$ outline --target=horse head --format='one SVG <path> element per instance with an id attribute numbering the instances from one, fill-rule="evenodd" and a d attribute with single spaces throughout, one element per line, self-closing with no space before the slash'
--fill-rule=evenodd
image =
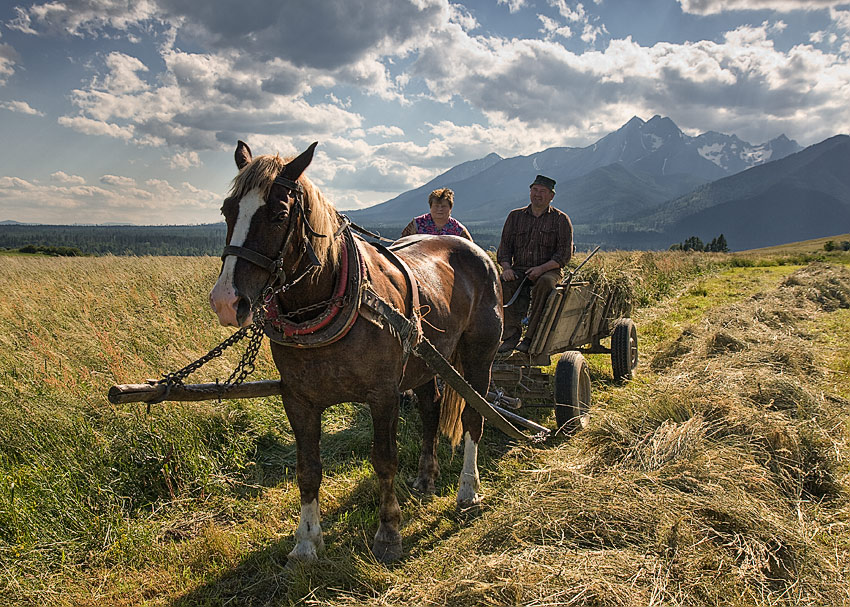
<path id="1" fill-rule="evenodd" d="M 254 158 L 248 145 L 239 140 L 235 153 L 235 160 L 239 172 L 221 209 L 227 225 L 226 245 L 222 255 L 222 267 L 217 281 L 210 294 L 210 304 L 223 326 L 245 326 L 251 324 L 254 310 L 264 296 L 265 288 L 283 282 L 304 263 L 318 261 L 312 247 L 304 243 L 308 232 L 315 235 L 307 219 L 309 196 L 315 190 L 310 183 L 309 192 L 305 194 L 306 179 L 301 175 L 310 163 L 317 143 L 313 144 L 297 157 L 287 161 L 276 155 L 265 155 Z M 305 252 L 311 252 L 310 259 L 305 259 Z"/>

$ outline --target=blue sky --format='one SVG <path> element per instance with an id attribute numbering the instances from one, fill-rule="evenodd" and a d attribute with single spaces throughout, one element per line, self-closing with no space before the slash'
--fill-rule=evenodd
<path id="1" fill-rule="evenodd" d="M 387 200 L 462 162 L 495 152 L 507 158 L 555 146 L 587 146 L 636 116 L 647 120 L 657 114 L 672 118 L 688 135 L 715 130 L 759 144 L 783 133 L 805 146 L 850 129 L 850 3 L 827 0 L 473 0 L 461 3 L 444 0 L 240 0 L 56 0 L 26 4 L 3 0 L 0 20 L 0 219 L 49 223 L 103 223 L 176 224 L 218 222 L 221 201 L 236 171 L 232 156 L 238 138 L 248 142 L 254 153 L 296 154 L 314 140 L 321 144 L 308 174 L 340 209 L 358 208 Z"/>

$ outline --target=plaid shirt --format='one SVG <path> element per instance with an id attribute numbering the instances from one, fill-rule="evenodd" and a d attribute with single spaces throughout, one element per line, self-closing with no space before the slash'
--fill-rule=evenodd
<path id="1" fill-rule="evenodd" d="M 566 265 L 573 253 L 573 231 L 572 224 L 567 214 L 551 206 L 539 217 L 535 217 L 532 212 L 532 206 L 512 210 L 505 222 L 497 255 L 498 264 L 508 263 L 515 269 L 526 269 L 540 265 L 553 259 L 562 267 Z"/>

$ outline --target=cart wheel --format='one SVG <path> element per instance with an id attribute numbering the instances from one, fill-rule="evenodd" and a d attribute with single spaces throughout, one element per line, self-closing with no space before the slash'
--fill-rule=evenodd
<path id="1" fill-rule="evenodd" d="M 636 325 L 630 318 L 621 318 L 615 324 L 611 339 L 611 360 L 614 379 L 618 381 L 625 381 L 634 377 L 634 370 L 638 363 L 638 343 Z"/>
<path id="2" fill-rule="evenodd" d="M 582 418 L 588 413 L 591 402 L 591 383 L 587 363 L 580 352 L 571 351 L 565 353 L 558 361 L 555 371 L 555 416 L 558 427 L 568 434 L 575 432 L 582 427 Z"/>

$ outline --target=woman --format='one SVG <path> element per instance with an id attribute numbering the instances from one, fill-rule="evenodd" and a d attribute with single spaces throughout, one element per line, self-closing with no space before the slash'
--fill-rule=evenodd
<path id="1" fill-rule="evenodd" d="M 456 235 L 472 240 L 470 233 L 459 221 L 451 217 L 454 192 L 448 188 L 442 188 L 432 191 L 429 197 L 430 212 L 416 217 L 402 230 L 402 237 L 417 234 L 444 235 Z"/>

